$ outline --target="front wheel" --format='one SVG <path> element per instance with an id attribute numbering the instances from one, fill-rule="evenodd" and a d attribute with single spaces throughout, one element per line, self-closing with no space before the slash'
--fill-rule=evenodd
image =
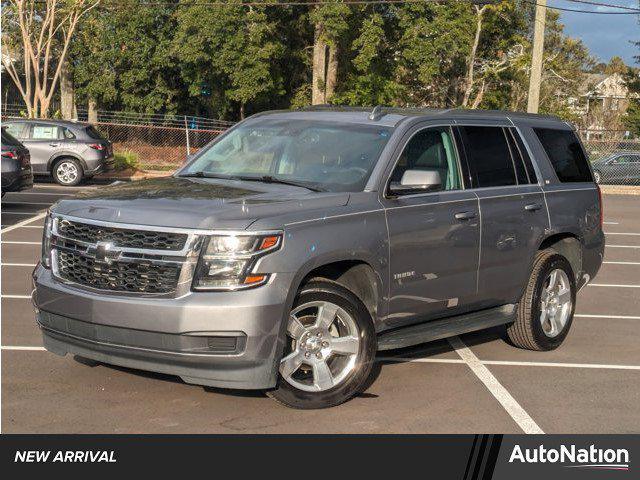
<path id="1" fill-rule="evenodd" d="M 79 161 L 69 158 L 65 158 L 56 163 L 53 168 L 53 176 L 55 181 L 59 184 L 65 186 L 75 186 L 79 184 L 83 177 L 83 168 Z"/>
<path id="2" fill-rule="evenodd" d="M 276 389 L 268 392 L 269 396 L 289 407 L 301 409 L 314 409 L 330 407 L 343 403 L 361 391 L 371 374 L 376 350 L 376 338 L 371 316 L 362 302 L 349 290 L 336 283 L 324 281 L 312 281 L 303 287 L 299 293 L 289 317 L 287 327 L 287 343 L 284 354 L 279 366 L 279 382 Z"/>

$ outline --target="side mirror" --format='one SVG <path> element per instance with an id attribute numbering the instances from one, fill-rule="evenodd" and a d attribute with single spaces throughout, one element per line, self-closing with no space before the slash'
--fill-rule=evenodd
<path id="1" fill-rule="evenodd" d="M 437 170 L 406 170 L 403 175 L 400 182 L 392 182 L 389 188 L 391 192 L 396 194 L 421 193 L 440 189 L 442 184 L 440 175 Z"/>

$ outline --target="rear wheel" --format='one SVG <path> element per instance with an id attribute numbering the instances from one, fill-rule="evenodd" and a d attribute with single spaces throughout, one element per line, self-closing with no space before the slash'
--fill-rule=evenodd
<path id="1" fill-rule="evenodd" d="M 279 382 L 276 389 L 268 392 L 269 396 L 289 407 L 303 409 L 325 408 L 341 404 L 361 391 L 371 373 L 376 349 L 376 338 L 370 314 L 361 301 L 350 291 L 335 282 L 313 281 L 303 287 L 298 295 L 287 324 L 287 344 L 279 368 Z"/>
<path id="2" fill-rule="evenodd" d="M 83 175 L 83 168 L 78 160 L 70 158 L 63 158 L 55 163 L 53 167 L 53 178 L 58 184 L 66 186 L 73 186 L 77 185 L 82 181 Z"/>
<path id="3" fill-rule="evenodd" d="M 507 334 L 510 341 L 516 346 L 531 350 L 551 350 L 557 348 L 566 338 L 572 322 L 575 305 L 576 288 L 574 273 L 567 259 L 552 250 L 546 250 L 537 253 L 528 285 L 519 303 L 515 322 L 507 328 Z"/>

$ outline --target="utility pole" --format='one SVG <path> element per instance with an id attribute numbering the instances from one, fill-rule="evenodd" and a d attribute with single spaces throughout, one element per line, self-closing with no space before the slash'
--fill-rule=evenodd
<path id="1" fill-rule="evenodd" d="M 537 0 L 536 5 L 534 25 L 534 33 L 532 53 L 532 58 L 528 96 L 527 112 L 532 113 L 538 113 L 543 57 L 545 28 L 546 12 L 546 0 Z"/>

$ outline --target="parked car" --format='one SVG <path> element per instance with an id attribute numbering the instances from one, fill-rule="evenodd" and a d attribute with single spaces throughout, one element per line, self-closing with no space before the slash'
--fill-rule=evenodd
<path id="1" fill-rule="evenodd" d="M 196 154 L 191 162 L 172 176 L 106 188 L 55 204 L 46 220 L 42 259 L 34 272 L 34 302 L 46 349 L 59 355 L 73 354 L 111 364 L 177 375 L 187 383 L 237 389 L 265 389 L 275 400 L 297 409 L 335 406 L 360 392 L 368 382 L 377 351 L 401 348 L 503 324 L 511 344 L 530 350 L 556 349 L 568 335 L 576 303 L 576 292 L 592 280 L 600 268 L 604 250 L 601 197 L 579 139 L 571 128 L 555 117 L 500 112 L 376 109 L 372 111 L 334 108 L 258 114 L 243 121 Z"/>
<path id="2" fill-rule="evenodd" d="M 1 192 L 3 197 L 6 192 L 21 191 L 33 187 L 33 177 L 31 168 L 29 151 L 15 138 L 5 131 L 5 127 L 1 127 Z"/>
<path id="3" fill-rule="evenodd" d="M 631 184 L 640 182 L 640 152 L 636 151 L 619 151 L 611 154 L 599 160 L 593 162 L 592 166 L 596 183 L 626 183 Z"/>
<path id="4" fill-rule="evenodd" d="M 53 120 L 11 120 L 3 123 L 9 133 L 21 141 L 30 151 L 33 171 L 34 175 L 51 175 L 57 183 L 67 186 L 77 185 L 84 179 L 90 178 L 96 174 L 113 168 L 114 164 L 113 148 L 111 142 L 104 138 L 93 126 L 77 122 Z"/>

